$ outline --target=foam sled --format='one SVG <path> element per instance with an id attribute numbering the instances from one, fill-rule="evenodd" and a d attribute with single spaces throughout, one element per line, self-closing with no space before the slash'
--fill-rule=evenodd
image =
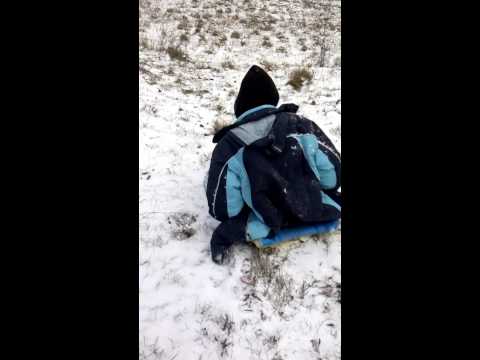
<path id="1" fill-rule="evenodd" d="M 287 228 L 280 230 L 275 236 L 251 241 L 259 248 L 276 247 L 284 244 L 291 241 L 297 240 L 302 237 L 314 235 L 324 234 L 332 232 L 338 229 L 340 221 L 336 219 L 335 221 L 327 222 L 314 225 L 297 227 L 291 228 Z"/>

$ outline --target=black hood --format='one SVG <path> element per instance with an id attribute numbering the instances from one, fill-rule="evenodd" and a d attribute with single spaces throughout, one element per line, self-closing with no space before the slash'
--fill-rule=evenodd
<path id="1" fill-rule="evenodd" d="M 235 116 L 238 117 L 246 111 L 258 106 L 266 104 L 277 106 L 279 99 L 279 95 L 276 87 L 273 81 L 267 73 L 261 68 L 255 65 L 253 65 L 242 80 L 239 92 L 234 105 Z"/>

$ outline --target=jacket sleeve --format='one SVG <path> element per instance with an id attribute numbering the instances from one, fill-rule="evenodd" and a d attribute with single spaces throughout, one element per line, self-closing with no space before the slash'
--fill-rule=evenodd
<path id="1" fill-rule="evenodd" d="M 310 121 L 311 131 L 316 136 L 318 143 L 318 151 L 315 158 L 315 162 L 320 176 L 320 183 L 323 189 L 336 191 L 341 185 L 341 158 L 339 153 L 332 142 L 318 126 L 312 121 Z"/>
<path id="2" fill-rule="evenodd" d="M 213 152 L 208 176 L 206 193 L 210 215 L 222 222 L 235 216 L 240 213 L 244 205 L 241 189 L 241 177 L 230 164 L 239 147 L 237 144 L 229 143 L 228 138 L 218 143 Z"/>

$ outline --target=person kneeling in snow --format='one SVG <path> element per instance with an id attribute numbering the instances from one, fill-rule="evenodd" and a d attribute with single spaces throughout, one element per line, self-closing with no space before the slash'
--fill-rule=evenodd
<path id="1" fill-rule="evenodd" d="M 213 152 L 207 181 L 206 190 L 210 215 L 221 222 L 212 235 L 211 244 L 212 260 L 219 264 L 223 263 L 227 250 L 236 241 L 253 242 L 259 247 L 271 246 L 287 240 L 332 230 L 337 227 L 341 216 L 340 185 L 340 155 L 330 140 L 314 122 L 296 114 L 298 106 L 294 104 L 284 104 L 278 107 L 279 95 L 274 82 L 264 70 L 254 65 L 249 70 L 242 81 L 234 106 L 236 121 L 215 134 L 213 142 L 217 144 Z"/>

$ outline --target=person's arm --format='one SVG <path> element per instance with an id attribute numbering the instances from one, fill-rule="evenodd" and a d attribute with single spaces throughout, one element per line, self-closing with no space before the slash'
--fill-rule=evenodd
<path id="1" fill-rule="evenodd" d="M 239 214 L 245 204 L 241 192 L 241 180 L 239 175 L 229 166 L 229 162 L 239 149 L 240 145 L 229 141 L 226 137 L 216 146 L 213 152 L 209 170 L 206 193 L 207 197 L 210 215 L 220 221 L 224 221 Z"/>
<path id="2" fill-rule="evenodd" d="M 326 190 L 337 191 L 341 184 L 341 159 L 340 154 L 335 147 L 332 142 L 318 126 L 314 122 L 309 120 L 310 122 L 311 131 L 316 137 L 318 142 L 319 150 L 316 157 L 316 164 L 320 177 L 321 186 Z"/>

